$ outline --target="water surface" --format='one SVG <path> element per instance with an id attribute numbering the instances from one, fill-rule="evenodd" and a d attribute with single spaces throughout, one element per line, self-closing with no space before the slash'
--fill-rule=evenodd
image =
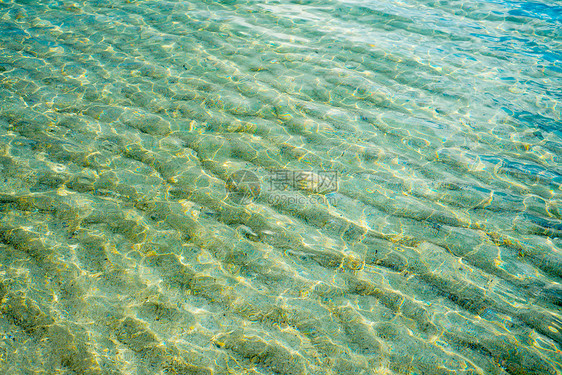
<path id="1" fill-rule="evenodd" d="M 560 374 L 562 370 L 562 250 L 562 133 L 560 103 L 562 96 L 562 4 L 558 1 L 287 1 L 13 1 L 0 1 L 0 265 L 0 373 L 19 374 Z"/>

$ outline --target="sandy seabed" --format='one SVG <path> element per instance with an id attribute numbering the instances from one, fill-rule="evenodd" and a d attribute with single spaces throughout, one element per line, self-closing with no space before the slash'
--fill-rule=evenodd
<path id="1" fill-rule="evenodd" d="M 537 3 L 404 1 L 111 1 L 0 1 L 0 200 L 0 374 L 561 374 L 562 362 L 562 254 L 560 74 L 560 6 Z M 251 185 L 235 176 L 256 176 Z"/>

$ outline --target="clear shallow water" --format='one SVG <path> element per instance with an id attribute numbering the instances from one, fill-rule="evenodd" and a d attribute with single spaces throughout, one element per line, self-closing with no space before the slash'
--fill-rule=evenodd
<path id="1" fill-rule="evenodd" d="M 229 374 L 557 374 L 562 371 L 561 200 L 561 2 L 330 1 L 202 2 L 110 1 L 0 1 L 0 163 L 1 167 L 0 272 L 0 367 L 4 374 L 94 374 Z M 226 190 L 228 178 L 241 169 L 257 175 L 261 192 L 242 202 Z M 337 173 L 337 190 L 321 188 L 329 173 Z M 274 179 L 288 175 L 286 191 Z"/>

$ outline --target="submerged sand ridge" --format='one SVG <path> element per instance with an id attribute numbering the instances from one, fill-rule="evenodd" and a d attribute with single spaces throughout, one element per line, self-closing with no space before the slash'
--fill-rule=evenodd
<path id="1" fill-rule="evenodd" d="M 556 374 L 560 373 L 561 285 L 560 137 L 554 74 L 560 67 L 545 54 L 530 53 L 532 43 L 556 51 L 556 19 L 532 9 L 515 11 L 509 3 L 468 3 L 459 10 L 454 5 L 429 2 L 384 3 L 322 2 L 193 2 L 131 1 L 23 4 L 15 1 L 2 5 L 0 68 L 0 328 L 0 368 L 4 373 L 119 374 Z M 240 171 L 249 171 L 257 179 L 241 185 Z M 236 189 L 249 199 L 233 196 Z"/>

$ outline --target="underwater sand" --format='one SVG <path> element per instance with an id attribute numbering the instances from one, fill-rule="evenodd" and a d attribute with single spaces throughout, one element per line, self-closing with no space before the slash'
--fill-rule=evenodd
<path id="1" fill-rule="evenodd" d="M 562 374 L 562 120 L 562 10 L 560 2 L 392 0 L 164 1 L 141 0 L 31 1 L 2 0 L 0 10 L 0 374 L 418 374 Z"/>

